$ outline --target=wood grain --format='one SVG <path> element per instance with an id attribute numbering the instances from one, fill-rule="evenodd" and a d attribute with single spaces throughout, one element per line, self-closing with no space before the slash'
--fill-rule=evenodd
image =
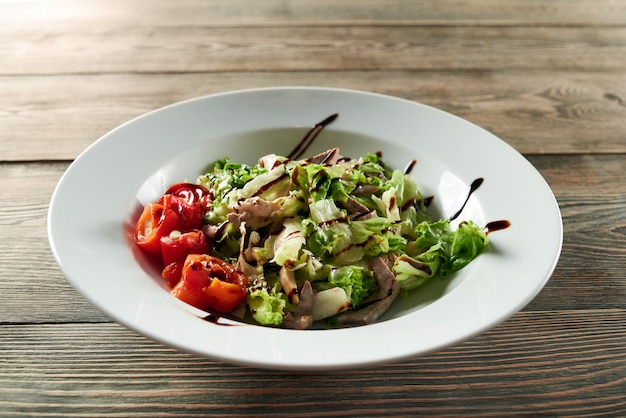
<path id="1" fill-rule="evenodd" d="M 622 397 L 626 386 L 626 335 L 614 330 L 626 323 L 626 310 L 605 310 L 584 311 L 523 312 L 482 336 L 434 354 L 381 366 L 339 372 L 307 373 L 268 371 L 228 365 L 178 352 L 147 340 L 114 324 L 86 324 L 5 326 L 0 337 L 3 354 L 0 358 L 0 409 L 11 415 L 50 416 L 57 411 L 65 416 L 103 415 L 116 416 L 226 415 L 325 416 L 331 411 L 337 416 L 385 416 L 393 415 L 464 416 L 471 411 L 486 416 L 520 415 L 538 413 L 549 416 L 561 416 L 581 413 L 588 416 L 626 413 L 626 400 Z"/>
<path id="2" fill-rule="evenodd" d="M 626 309 L 626 282 L 622 261 L 626 255 L 626 161 L 625 155 L 561 156 L 532 155 L 528 157 L 552 187 L 561 208 L 564 221 L 564 243 L 561 259 L 549 283 L 528 308 L 535 310 L 565 310 L 615 308 Z M 68 163 L 14 163 L 0 165 L 0 189 L 11 198 L 0 201 L 0 247 L 0 276 L 7 279 L 0 281 L 0 323 L 89 322 L 106 321 L 105 317 L 78 294 L 68 283 L 54 261 L 48 245 L 45 216 L 52 191 Z M 30 263 L 16 263 L 12 260 L 38 260 L 35 273 Z M 597 186 L 602 185 L 603 194 L 597 192 Z M 33 186 L 25 188 L 25 183 Z"/>
<path id="3" fill-rule="evenodd" d="M 433 106 L 460 116 L 489 130 L 525 154 L 548 153 L 626 153 L 626 84 L 623 72 L 584 72 L 568 71 L 556 72 L 478 71 L 464 72 L 376 71 L 307 72 L 288 73 L 261 72 L 245 73 L 129 74 L 0 77 L 0 117 L 0 154 L 5 161 L 35 160 L 71 160 L 102 135 L 126 121 L 157 108 L 189 98 L 236 89 L 292 85 L 336 87 L 372 91 L 404 98 Z"/>
<path id="4" fill-rule="evenodd" d="M 470 0 L 440 0 L 436 2 L 425 0 L 390 0 L 383 3 L 377 0 L 344 0 L 339 3 L 333 0 L 299 1 L 267 0 L 240 0 L 236 2 L 225 0 L 179 0 L 175 2 L 164 0 L 135 0 L 131 3 L 123 0 L 110 0 L 105 3 L 95 0 L 58 0 L 53 3 L 45 2 L 10 2 L 0 5 L 0 22 L 6 25 L 46 24 L 67 25 L 79 23 L 94 25 L 117 23 L 144 26 L 195 26 L 199 25 L 222 26 L 271 26 L 338 25 L 347 26 L 376 24 L 462 25 L 564 25 L 599 26 L 622 25 L 626 23 L 626 6 L 619 0 L 509 0 L 482 0 L 478 2 Z"/>
<path id="5" fill-rule="evenodd" d="M 111 26 L 58 28 L 43 26 L 36 31 L 31 28 L 0 28 L 0 75 L 91 74 L 130 72 L 155 73 L 252 71 L 408 70 L 457 71 L 540 70 L 544 69 L 576 71 L 619 71 L 626 67 L 626 27 L 607 27 L 600 29 L 593 27 L 509 27 L 443 26 L 425 27 L 399 26 L 392 29 L 377 26 L 335 27 L 206 27 L 200 26 L 166 27 Z"/>

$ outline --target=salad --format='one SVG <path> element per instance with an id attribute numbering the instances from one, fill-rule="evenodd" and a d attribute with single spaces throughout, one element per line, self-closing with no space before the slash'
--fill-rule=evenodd
<path id="1" fill-rule="evenodd" d="M 252 321 L 262 325 L 300 329 L 365 325 L 376 321 L 399 296 L 436 277 L 443 277 L 464 267 L 480 254 L 488 244 L 486 231 L 470 220 L 462 222 L 455 231 L 451 231 L 449 219 L 434 220 L 426 213 L 430 199 L 422 196 L 413 177 L 407 173 L 387 167 L 380 154 L 370 154 L 354 159 L 343 157 L 336 147 L 321 154 L 305 159 L 295 160 L 272 154 L 261 157 L 256 165 L 241 164 L 225 158 L 215 162 L 207 173 L 200 176 L 195 183 L 180 183 L 169 188 L 158 201 L 146 205 L 136 225 L 135 241 L 143 250 L 156 256 L 163 264 L 162 277 L 167 280 L 175 297 L 200 309 Z"/>

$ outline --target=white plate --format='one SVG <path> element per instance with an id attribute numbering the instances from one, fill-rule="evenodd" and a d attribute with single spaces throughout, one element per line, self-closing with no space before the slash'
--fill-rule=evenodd
<path id="1" fill-rule="evenodd" d="M 562 222 L 558 205 L 548 185 L 527 160 L 501 140 L 481 128 L 445 112 L 402 99 L 371 93 L 337 89 L 292 87 L 237 91 L 194 99 L 156 110 L 118 127 L 95 142 L 73 162 L 60 181 L 51 200 L 48 223 L 50 246 L 65 275 L 84 297 L 116 321 L 141 334 L 184 351 L 239 364 L 280 369 L 319 369 L 348 368 L 381 363 L 424 354 L 463 341 L 504 321 L 525 306 L 543 287 L 555 268 L 562 246 Z M 128 234 L 143 204 L 158 198 L 170 184 L 195 178 L 207 164 L 226 155 L 243 162 L 255 163 L 259 156 L 271 152 L 286 155 L 313 124 L 338 111 L 340 117 L 323 131 L 306 155 L 338 145 L 344 155 L 355 157 L 380 150 L 386 163 L 401 169 L 412 159 L 418 160 L 413 173 L 424 195 L 433 195 L 432 215 L 450 217 L 462 204 L 472 181 L 480 176 L 486 180 L 472 196 L 459 219 L 472 219 L 481 224 L 506 218 L 512 227 L 490 234 L 491 245 L 488 251 L 450 279 L 431 281 L 398 302 L 377 324 L 347 329 L 297 331 L 250 325 L 225 326 L 209 322 L 170 295 L 160 276 L 136 251 Z"/>

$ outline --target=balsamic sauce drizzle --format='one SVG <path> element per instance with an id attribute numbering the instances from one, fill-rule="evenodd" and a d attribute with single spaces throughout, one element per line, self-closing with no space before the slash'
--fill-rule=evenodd
<path id="1" fill-rule="evenodd" d="M 335 120 L 339 115 L 338 113 L 334 113 L 312 127 L 292 151 L 288 154 L 287 158 L 292 159 L 298 159 L 305 153 L 308 148 L 319 134 L 324 128 Z"/>
<path id="2" fill-rule="evenodd" d="M 410 174 L 413 169 L 415 166 L 417 161 L 415 159 L 411 161 L 410 161 L 404 169 L 403 172 L 405 175 Z"/>
<path id="3" fill-rule="evenodd" d="M 467 203 L 472 194 L 483 184 L 484 178 L 477 178 L 471 183 L 469 191 L 465 200 L 463 204 L 459 210 L 450 218 L 451 221 L 457 218 L 461 214 Z M 487 223 L 484 229 L 487 235 L 492 232 L 506 229 L 511 226 L 511 222 L 507 220 L 498 220 Z"/>
<path id="4" fill-rule="evenodd" d="M 246 322 L 241 318 L 231 315 L 209 310 L 207 315 L 198 317 L 203 320 L 219 326 L 231 326 L 246 325 L 250 325 L 250 323 Z"/>
<path id="5" fill-rule="evenodd" d="M 490 222 L 485 226 L 485 230 L 487 235 L 492 232 L 500 230 L 506 229 L 511 226 L 511 222 L 507 220 L 499 220 Z"/>
<path id="6" fill-rule="evenodd" d="M 465 207 L 468 201 L 471 196 L 482 184 L 484 180 L 483 178 L 477 178 L 471 183 L 469 191 L 467 196 L 463 204 L 459 210 L 451 217 L 450 218 L 451 221 L 457 218 L 461 214 Z"/>

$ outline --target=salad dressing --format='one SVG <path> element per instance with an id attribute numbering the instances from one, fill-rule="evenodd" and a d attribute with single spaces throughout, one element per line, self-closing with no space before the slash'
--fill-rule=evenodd
<path id="1" fill-rule="evenodd" d="M 410 162 L 409 162 L 403 171 L 403 174 L 410 174 L 415 166 L 417 161 L 415 159 Z"/>
<path id="2" fill-rule="evenodd" d="M 506 229 L 511 226 L 511 225 L 510 221 L 506 220 L 496 220 L 498 221 L 493 221 L 488 223 L 485 227 L 486 233 L 487 235 L 492 232 Z"/>
<path id="3" fill-rule="evenodd" d="M 482 184 L 484 180 L 483 178 L 477 178 L 471 183 L 469 191 L 465 200 L 463 204 L 459 210 L 451 217 L 450 218 L 451 221 L 454 220 L 460 216 L 471 196 Z"/>
<path id="4" fill-rule="evenodd" d="M 287 156 L 288 159 L 299 159 L 306 151 L 325 127 L 334 121 L 340 114 L 336 113 L 329 116 L 320 122 L 314 125 L 296 146 Z"/>
<path id="5" fill-rule="evenodd" d="M 287 174 L 283 174 L 283 175 L 279 177 L 274 180 L 267 183 L 260 187 L 257 192 L 255 192 L 254 196 L 258 196 L 262 194 L 269 189 L 274 185 L 279 183 L 281 181 L 286 177 L 287 177 Z"/>

